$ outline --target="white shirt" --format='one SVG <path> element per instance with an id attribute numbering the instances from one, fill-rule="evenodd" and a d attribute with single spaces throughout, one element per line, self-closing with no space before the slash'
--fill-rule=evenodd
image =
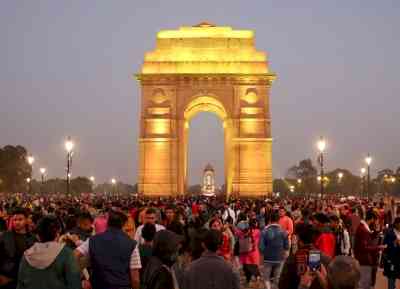
<path id="1" fill-rule="evenodd" d="M 138 248 L 138 244 L 133 251 L 131 255 L 130 262 L 130 268 L 131 270 L 136 269 L 140 269 L 142 268 L 139 251 Z M 89 239 L 88 239 L 80 245 L 77 249 L 83 256 L 89 256 Z"/>
<path id="2" fill-rule="evenodd" d="M 143 244 L 145 241 L 142 236 L 142 230 L 144 226 L 142 223 L 137 229 L 135 233 L 135 237 L 134 238 L 138 243 L 139 244 Z M 156 232 L 163 230 L 165 230 L 165 227 L 159 224 L 155 224 Z"/>
<path id="3" fill-rule="evenodd" d="M 224 214 L 223 212 L 222 218 L 225 222 L 226 221 L 229 215 L 232 218 L 233 222 L 234 225 L 236 222 L 236 218 L 234 210 L 229 207 L 226 210 L 225 208 Z"/>

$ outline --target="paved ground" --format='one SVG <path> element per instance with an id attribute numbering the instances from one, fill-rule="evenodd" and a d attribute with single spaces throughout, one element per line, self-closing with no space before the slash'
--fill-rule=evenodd
<path id="1" fill-rule="evenodd" d="M 374 289 L 387 289 L 387 279 L 383 276 L 382 271 L 383 270 L 379 270 L 378 272 L 376 285 Z M 260 284 L 258 284 L 254 282 L 250 283 L 250 285 L 249 287 L 245 287 L 244 284 L 245 284 L 244 280 L 244 276 L 242 276 L 241 280 L 242 285 L 242 289 L 264 289 L 264 287 L 259 287 Z M 396 285 L 399 286 L 399 284 Z"/>

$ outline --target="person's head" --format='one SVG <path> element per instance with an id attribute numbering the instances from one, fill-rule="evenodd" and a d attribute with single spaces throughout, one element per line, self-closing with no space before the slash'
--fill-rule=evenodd
<path id="1" fill-rule="evenodd" d="M 0 217 L 0 233 L 6 231 L 7 229 L 7 223 L 4 219 Z"/>
<path id="2" fill-rule="evenodd" d="M 182 243 L 182 238 L 178 235 L 168 230 L 161 230 L 155 234 L 153 245 L 153 255 L 161 260 L 163 264 L 168 266 L 172 266 L 175 262 L 177 258 L 181 241 Z"/>
<path id="3" fill-rule="evenodd" d="M 301 214 L 303 218 L 304 219 L 309 219 L 311 215 L 311 210 L 308 208 L 304 208 L 301 210 Z"/>
<path id="4" fill-rule="evenodd" d="M 340 223 L 340 221 L 339 217 L 338 217 L 335 215 L 331 215 L 329 218 L 331 226 L 331 227 L 335 229 L 339 227 Z"/>
<path id="5" fill-rule="evenodd" d="M 368 225 L 373 229 L 375 226 L 378 220 L 378 215 L 371 209 L 367 211 L 366 214 L 365 220 Z"/>
<path id="6" fill-rule="evenodd" d="M 156 222 L 156 213 L 157 213 L 155 209 L 153 208 L 148 208 L 145 212 L 144 221 L 145 225 L 147 223 L 155 224 Z"/>
<path id="7" fill-rule="evenodd" d="M 273 210 L 270 216 L 270 222 L 273 223 L 278 223 L 281 216 L 280 209 L 279 211 L 277 210 Z"/>
<path id="8" fill-rule="evenodd" d="M 27 229 L 26 228 L 27 223 L 28 219 L 28 213 L 26 209 L 20 208 L 16 208 L 13 212 L 13 222 L 14 230 L 17 232 L 22 232 Z"/>
<path id="9" fill-rule="evenodd" d="M 281 206 L 279 209 L 279 216 L 282 217 L 286 216 L 286 209 L 285 208 Z"/>
<path id="10" fill-rule="evenodd" d="M 329 225 L 330 221 L 328 217 L 323 213 L 316 213 L 314 216 L 314 222 L 317 228 L 319 228 L 323 227 L 327 225 Z"/>
<path id="11" fill-rule="evenodd" d="M 115 211 L 111 211 L 109 214 L 108 219 L 108 226 L 109 228 L 122 229 L 127 222 L 128 220 L 128 218 L 124 213 Z"/>
<path id="12" fill-rule="evenodd" d="M 396 217 L 393 223 L 393 227 L 398 231 L 400 231 L 400 217 Z"/>
<path id="13" fill-rule="evenodd" d="M 93 219 L 90 213 L 88 212 L 83 212 L 79 214 L 78 219 L 78 227 L 84 231 L 86 232 L 90 232 L 92 231 Z"/>
<path id="14" fill-rule="evenodd" d="M 332 289 L 357 289 L 360 278 L 360 266 L 357 260 L 349 256 L 336 256 L 330 263 L 327 269 L 327 275 L 328 281 Z"/>
<path id="15" fill-rule="evenodd" d="M 52 215 L 47 215 L 40 220 L 36 229 L 40 242 L 44 243 L 47 242 L 56 241 L 60 234 L 61 230 L 61 225 L 59 221 L 56 216 Z"/>
<path id="16" fill-rule="evenodd" d="M 221 231 L 223 227 L 221 220 L 219 218 L 215 218 L 211 220 L 209 226 L 211 229 Z"/>
<path id="17" fill-rule="evenodd" d="M 205 249 L 211 252 L 216 253 L 216 252 L 222 243 L 222 234 L 221 232 L 217 230 L 211 229 L 212 230 L 208 230 L 205 234 L 203 242 L 203 245 Z"/>
<path id="18" fill-rule="evenodd" d="M 166 218 L 168 221 L 172 221 L 173 220 L 175 215 L 175 211 L 173 207 L 172 206 L 168 206 L 167 208 L 166 206 L 165 213 Z"/>
<path id="19" fill-rule="evenodd" d="M 302 247 L 307 246 L 312 244 L 314 240 L 315 232 L 314 227 L 310 224 L 300 223 L 295 226 L 295 235 L 296 233 L 298 239 L 299 247 Z"/>
<path id="20" fill-rule="evenodd" d="M 259 226 L 258 220 L 256 219 L 251 219 L 249 224 L 251 229 L 257 229 Z"/>
<path id="21" fill-rule="evenodd" d="M 143 227 L 142 231 L 142 235 L 143 239 L 147 242 L 152 242 L 154 239 L 156 233 L 156 229 L 155 225 L 150 223 L 146 223 Z"/>

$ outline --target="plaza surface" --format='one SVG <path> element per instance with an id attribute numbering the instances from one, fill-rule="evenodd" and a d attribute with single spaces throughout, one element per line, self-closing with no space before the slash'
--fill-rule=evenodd
<path id="1" fill-rule="evenodd" d="M 387 289 L 387 279 L 383 276 L 383 272 L 382 269 L 379 269 L 377 275 L 377 279 L 375 287 L 372 289 Z M 263 289 L 266 287 L 259 287 L 257 283 L 253 282 L 250 283 L 246 288 L 245 283 L 245 279 L 243 274 L 241 277 L 241 288 L 244 289 Z M 276 288 L 271 288 L 274 289 Z"/>

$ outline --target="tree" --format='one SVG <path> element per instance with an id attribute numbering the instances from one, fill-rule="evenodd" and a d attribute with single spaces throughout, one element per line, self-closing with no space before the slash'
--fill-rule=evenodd
<path id="1" fill-rule="evenodd" d="M 338 194 L 338 193 L 346 195 L 358 196 L 361 190 L 361 178 L 358 176 L 352 174 L 349 170 L 339 168 L 332 171 L 326 173 L 326 177 L 327 176 L 329 180 L 327 184 L 326 189 L 327 194 Z M 340 173 L 344 174 L 341 180 L 339 180 L 338 175 Z"/>
<path id="2" fill-rule="evenodd" d="M 312 193 L 316 193 L 318 189 L 317 180 L 318 173 L 316 168 L 313 164 L 311 159 L 306 159 L 301 161 L 300 161 L 298 165 L 295 165 L 288 169 L 286 177 L 295 185 L 297 182 L 297 178 L 302 180 L 301 186 L 297 189 L 306 194 Z"/>
<path id="3" fill-rule="evenodd" d="M 202 186 L 199 184 L 195 184 L 197 185 L 192 185 L 188 187 L 187 192 L 187 193 L 192 194 L 200 194 L 202 190 Z"/>
<path id="4" fill-rule="evenodd" d="M 26 190 L 26 178 L 31 177 L 32 169 L 26 160 L 27 156 L 27 151 L 24 147 L 19 145 L 15 146 L 8 145 L 0 149 L 0 191 L 17 192 Z"/>
<path id="5" fill-rule="evenodd" d="M 92 184 L 92 183 L 89 178 L 85 177 L 79 177 L 72 179 L 70 184 L 71 186 L 71 191 L 74 193 L 80 194 L 83 193 L 90 193 L 93 191 Z"/>
<path id="6" fill-rule="evenodd" d="M 95 194 L 96 193 L 110 193 L 114 194 L 125 195 L 135 193 L 137 193 L 137 184 L 133 185 L 127 184 L 120 182 L 118 182 L 114 185 L 113 185 L 109 183 L 98 184 L 94 189 Z"/>
<path id="7" fill-rule="evenodd" d="M 287 182 L 283 179 L 274 179 L 273 182 L 273 190 L 275 193 L 279 193 L 278 192 L 282 195 L 283 194 L 287 195 L 289 192 L 289 187 Z"/>

